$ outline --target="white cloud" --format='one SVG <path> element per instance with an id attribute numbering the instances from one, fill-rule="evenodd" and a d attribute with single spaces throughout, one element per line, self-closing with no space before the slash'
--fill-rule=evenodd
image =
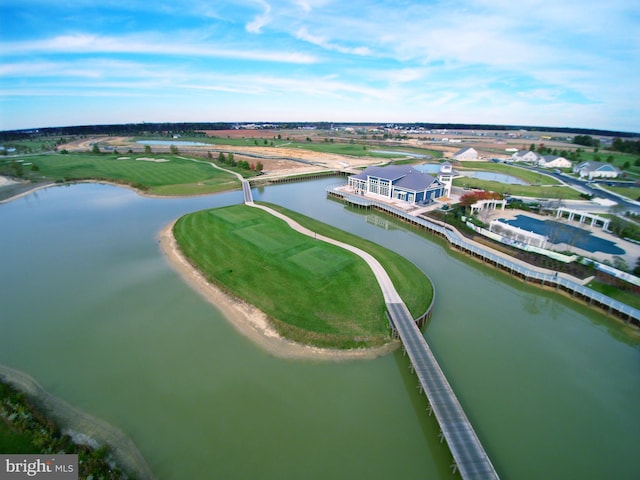
<path id="1" fill-rule="evenodd" d="M 195 56 L 214 57 L 274 62 L 307 64 L 316 62 L 317 58 L 309 54 L 294 52 L 279 52 L 248 49 L 222 48 L 214 48 L 205 43 L 191 43 L 177 39 L 169 43 L 163 38 L 159 38 L 155 35 L 131 35 L 119 37 L 84 34 L 58 36 L 43 40 L 20 42 L 7 42 L 0 44 L 0 48 L 5 56 L 12 56 L 30 54 L 57 54 L 72 53 L 79 54 L 102 53 L 144 54 L 153 55 L 186 56 Z"/>
<path id="2" fill-rule="evenodd" d="M 246 24 L 246 30 L 251 33 L 261 33 L 262 28 L 271 21 L 270 15 L 271 9 L 271 5 L 262 0 L 258 0 L 258 3 L 263 7 L 263 12 L 255 17 L 252 21 Z"/>
<path id="3" fill-rule="evenodd" d="M 303 41 L 310 43 L 325 49 L 339 52 L 345 54 L 352 54 L 364 56 L 371 53 L 368 47 L 359 47 L 351 48 L 342 46 L 331 42 L 325 38 L 313 35 L 309 33 L 306 27 L 301 27 L 296 33 L 296 38 Z"/>

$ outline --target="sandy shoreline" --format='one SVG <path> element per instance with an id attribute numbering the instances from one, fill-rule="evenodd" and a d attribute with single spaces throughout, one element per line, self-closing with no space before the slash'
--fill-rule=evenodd
<path id="1" fill-rule="evenodd" d="M 329 360 L 334 361 L 361 359 L 372 359 L 386 354 L 396 349 L 399 345 L 399 341 L 392 341 L 381 347 L 366 349 L 341 350 L 320 348 L 297 343 L 284 338 L 271 326 L 267 317 L 263 312 L 251 305 L 227 294 L 207 281 L 201 273 L 188 262 L 179 249 L 173 233 L 174 221 L 161 231 L 159 235 L 159 241 L 161 249 L 171 265 L 191 287 L 217 308 L 237 331 L 271 354 L 280 358 L 297 359 Z"/>
<path id="2" fill-rule="evenodd" d="M 151 480 L 155 478 L 148 464 L 132 440 L 125 434 L 115 427 L 99 419 L 79 410 L 43 389 L 37 381 L 25 373 L 0 364 L 0 379 L 22 392 L 49 418 L 53 419 L 63 432 L 68 434 L 77 442 L 95 446 L 96 441 L 100 445 L 105 444 L 109 446 L 112 454 L 120 468 L 142 480 Z"/>

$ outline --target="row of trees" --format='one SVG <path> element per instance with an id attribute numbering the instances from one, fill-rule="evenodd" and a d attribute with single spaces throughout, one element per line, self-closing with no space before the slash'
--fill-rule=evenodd
<path id="1" fill-rule="evenodd" d="M 227 165 L 235 167 L 246 170 L 252 170 L 258 172 L 262 172 L 265 166 L 259 161 L 254 164 L 244 160 L 236 161 L 232 152 L 229 152 L 226 156 L 223 152 L 219 152 L 217 159 L 218 164 Z M 213 159 L 213 155 L 209 151 L 207 155 L 209 159 Z"/>

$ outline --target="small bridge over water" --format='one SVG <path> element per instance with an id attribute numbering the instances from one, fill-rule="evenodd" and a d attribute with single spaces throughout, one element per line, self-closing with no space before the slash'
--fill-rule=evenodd
<path id="1" fill-rule="evenodd" d="M 417 375 L 421 389 L 426 395 L 429 402 L 429 414 L 434 413 L 442 433 L 442 437 L 446 440 L 455 462 L 453 466 L 454 472 L 458 469 L 464 479 L 484 480 L 499 479 L 498 475 L 446 378 L 426 341 L 404 303 L 387 303 L 388 312 L 394 333 L 401 339 L 404 348 L 410 359 L 412 369 Z"/>
<path id="2" fill-rule="evenodd" d="M 381 288 L 385 301 L 391 325 L 395 335 L 399 337 L 410 360 L 412 369 L 417 374 L 421 389 L 428 398 L 430 415 L 433 411 L 440 426 L 442 437 L 446 440 L 454 459 L 453 472 L 459 471 L 464 480 L 498 480 L 499 477 L 451 387 L 409 311 L 397 292 L 386 272 L 376 259 L 366 252 L 352 246 L 321 235 L 317 235 L 291 219 L 269 208 L 254 204 L 250 183 L 241 178 L 244 203 L 265 210 L 287 222 L 295 230 L 318 239 L 344 248 L 362 257 L 371 268 Z"/>

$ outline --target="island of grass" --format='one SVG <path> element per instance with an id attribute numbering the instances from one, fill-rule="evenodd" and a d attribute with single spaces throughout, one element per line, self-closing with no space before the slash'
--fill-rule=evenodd
<path id="1" fill-rule="evenodd" d="M 391 341 L 383 295 L 373 273 L 363 259 L 348 251 L 294 231 L 283 221 L 261 210 L 243 204 L 192 213 L 184 216 L 176 222 L 173 232 L 181 251 L 208 280 L 226 292 L 253 304 L 269 317 L 274 327 L 282 336 L 297 342 L 321 347 L 343 349 L 377 347 Z M 317 233 L 355 246 L 373 255 L 384 267 L 413 316 L 418 317 L 428 309 L 433 299 L 433 286 L 424 273 L 408 260 L 380 246 L 278 206 L 269 205 Z"/>

